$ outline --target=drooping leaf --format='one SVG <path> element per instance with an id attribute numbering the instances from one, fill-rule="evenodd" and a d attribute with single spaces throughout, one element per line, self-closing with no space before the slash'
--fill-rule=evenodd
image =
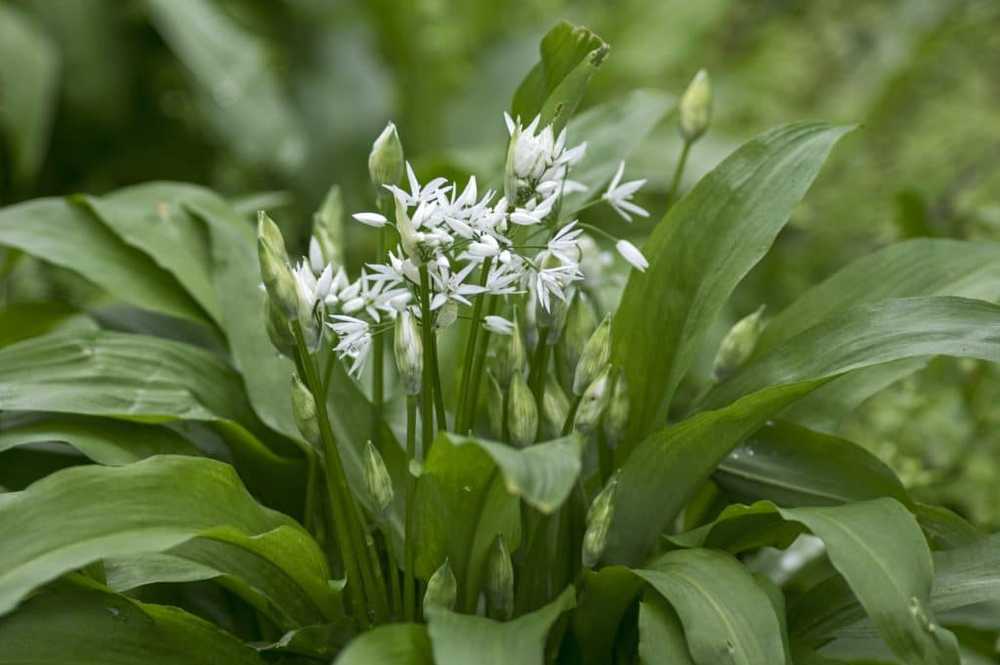
<path id="1" fill-rule="evenodd" d="M 714 665 L 721 662 L 737 665 L 753 665 L 785 662 L 780 624 L 768 596 L 756 583 L 746 568 L 730 555 L 707 549 L 689 549 L 670 552 L 658 558 L 647 568 L 634 571 L 669 602 L 681 621 L 692 660 L 699 665 Z"/>
<path id="2" fill-rule="evenodd" d="M 573 588 L 567 588 L 560 596 L 544 607 L 507 622 L 499 622 L 479 616 L 465 615 L 438 608 L 428 611 L 429 633 L 436 665 L 466 665 L 470 663 L 485 665 L 543 665 L 546 637 L 559 616 L 575 606 L 575 594 Z"/>
<path id="3" fill-rule="evenodd" d="M 892 470 L 871 453 L 850 441 L 817 432 L 784 421 L 770 422 L 735 448 L 719 465 L 713 477 L 728 493 L 742 500 L 768 499 L 782 506 L 807 506 L 832 505 L 889 496 L 907 505 L 912 503 L 901 483 Z"/>
<path id="4" fill-rule="evenodd" d="M 401 665 L 435 665 L 431 653 L 431 644 L 426 626 L 415 624 L 388 624 L 364 633 L 350 643 L 334 662 L 335 665 L 378 665 L 391 663 Z"/>
<path id="5" fill-rule="evenodd" d="M 80 665 L 241 665 L 264 665 L 255 651 L 219 628 L 178 608 L 142 603 L 96 588 L 73 588 L 67 584 L 32 597 L 16 612 L 0 618 L 0 665 L 22 665 L 32 663 L 72 663 Z"/>
<path id="6" fill-rule="evenodd" d="M 541 115 L 541 126 L 552 123 L 557 134 L 573 114 L 583 95 L 590 78 L 603 61 L 608 51 L 608 45 L 590 30 L 562 21 L 549 31 L 543 38 L 539 48 L 540 60 L 531 70 L 515 92 L 511 108 L 512 116 L 520 118 L 526 124 L 537 115 Z"/>
<path id="7" fill-rule="evenodd" d="M 624 367 L 629 384 L 632 405 L 628 440 L 636 442 L 661 422 L 675 390 L 690 365 L 703 334 L 714 321 L 736 285 L 763 256 L 816 176 L 834 143 L 850 129 L 822 124 L 796 124 L 768 131 L 744 145 L 698 183 L 657 226 L 642 249 L 651 265 L 645 272 L 632 271 L 613 324 L 614 359 Z"/>
<path id="8" fill-rule="evenodd" d="M 639 617 L 639 665 L 696 665 L 688 651 L 683 629 L 675 610 L 658 594 L 649 593 L 640 604 Z"/>
<path id="9" fill-rule="evenodd" d="M 0 309 L 0 348 L 28 338 L 56 331 L 81 330 L 93 330 L 97 328 L 96 323 L 89 317 L 75 308 L 59 302 L 23 302 L 12 303 Z"/>
<path id="10" fill-rule="evenodd" d="M 263 559 L 258 567 L 235 557 L 213 562 L 220 570 L 237 569 L 243 582 L 252 586 L 271 575 L 274 566 L 282 567 L 284 575 L 296 581 L 312 580 L 300 593 L 306 603 L 323 596 L 328 575 L 321 551 L 295 521 L 254 501 L 230 466 L 209 459 L 181 456 L 159 456 L 121 467 L 82 466 L 52 474 L 21 492 L 4 495 L 0 505 L 0 530 L 6 535 L 0 555 L 0 614 L 11 609 L 32 589 L 60 575 L 105 557 L 167 551 L 204 534 L 206 538 L 232 543 Z M 292 531 L 273 547 L 265 542 L 256 549 L 252 537 L 281 527 Z M 256 581 L 249 571 L 261 577 Z"/>
<path id="11" fill-rule="evenodd" d="M 59 198 L 44 198 L 0 209 L 0 245 L 16 248 L 47 262 L 76 272 L 114 296 L 139 307 L 201 322 L 208 322 L 204 312 L 169 273 L 155 265 L 147 255 L 123 242 L 90 213 L 79 206 Z"/>

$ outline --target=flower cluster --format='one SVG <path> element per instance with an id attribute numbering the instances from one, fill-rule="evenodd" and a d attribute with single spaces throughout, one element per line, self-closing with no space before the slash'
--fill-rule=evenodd
<path id="1" fill-rule="evenodd" d="M 459 305 L 471 306 L 473 298 L 484 295 L 505 296 L 527 293 L 538 315 L 552 316 L 558 303 L 565 303 L 584 274 L 581 265 L 596 248 L 577 221 L 559 224 L 559 208 L 564 194 L 586 190 L 585 186 L 569 178 L 572 169 L 585 155 L 586 143 L 568 149 L 565 129 L 556 136 L 551 125 L 540 129 L 538 116 L 526 127 L 506 115 L 510 139 L 503 192 L 481 191 L 474 176 L 463 187 L 439 177 L 421 185 L 408 162 L 405 167 L 408 188 L 383 183 L 393 202 L 382 212 L 362 212 L 352 215 L 356 221 L 375 228 L 394 226 L 400 242 L 383 263 L 368 264 L 356 281 L 349 282 L 343 270 L 325 264 L 315 240 L 294 272 L 303 306 L 318 312 L 321 304 L 327 315 L 326 325 L 336 334 L 336 352 L 357 377 L 362 370 L 374 336 L 405 311 L 424 324 L 420 298 L 426 293 L 433 326 L 441 329 L 456 321 Z M 645 181 L 619 184 L 624 167 L 623 163 L 603 198 L 628 220 L 628 212 L 645 216 L 649 213 L 628 201 Z M 619 254 L 641 271 L 648 265 L 639 250 L 625 240 L 617 243 Z M 482 322 L 492 333 L 509 334 L 512 327 L 508 320 L 492 314 Z M 387 216 L 388 208 L 395 208 L 392 220 Z"/>

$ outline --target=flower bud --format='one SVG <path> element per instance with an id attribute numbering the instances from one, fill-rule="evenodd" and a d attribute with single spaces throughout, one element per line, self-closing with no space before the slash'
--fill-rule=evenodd
<path id="1" fill-rule="evenodd" d="M 442 330 L 446 329 L 452 325 L 457 321 L 459 310 L 457 301 L 449 300 L 438 310 L 437 316 L 435 322 L 435 328 Z"/>
<path id="2" fill-rule="evenodd" d="M 560 376 L 565 378 L 565 384 L 569 385 L 573 377 L 583 349 L 598 323 L 594 310 L 582 292 L 576 295 L 569 308 L 563 333 L 558 348 Z"/>
<path id="3" fill-rule="evenodd" d="M 583 540 L 582 551 L 582 565 L 587 568 L 592 568 L 598 563 L 606 547 L 608 531 L 614 515 L 615 501 L 618 484 L 618 474 L 616 473 L 593 501 L 588 511 L 586 520 L 587 525 Z"/>
<path id="4" fill-rule="evenodd" d="M 492 434 L 498 440 L 502 438 L 503 434 L 504 403 L 503 398 L 503 391 L 492 372 L 487 369 L 487 381 L 489 388 L 489 397 L 487 403 L 487 414 Z"/>
<path id="5" fill-rule="evenodd" d="M 575 395 L 582 395 L 588 386 L 592 384 L 600 372 L 604 370 L 609 360 L 611 349 L 610 339 L 611 315 L 608 314 L 587 341 L 582 350 L 579 361 L 576 366 L 573 383 L 573 391 Z"/>
<path id="6" fill-rule="evenodd" d="M 509 388 L 507 422 L 511 443 L 520 447 L 528 446 L 535 442 L 537 436 L 538 422 L 538 410 L 535 398 L 522 372 L 516 372 L 513 377 Z"/>
<path id="7" fill-rule="evenodd" d="M 404 251 L 411 261 L 418 265 L 426 262 L 420 249 L 420 244 L 421 234 L 418 233 L 406 209 L 406 205 L 401 205 L 397 202 L 395 206 L 396 212 L 396 228 L 400 237 L 400 243 Z"/>
<path id="8" fill-rule="evenodd" d="M 511 333 L 506 336 L 497 336 L 493 337 L 495 348 L 495 370 L 496 378 L 501 388 L 505 390 L 509 387 L 515 373 L 521 373 L 527 364 L 527 357 L 522 338 L 519 318 L 515 312 Z"/>
<path id="9" fill-rule="evenodd" d="M 295 346 L 295 340 L 290 328 L 288 320 L 268 295 L 265 305 L 267 312 L 266 328 L 269 338 L 276 349 L 283 355 L 287 357 L 293 357 Z"/>
<path id="10" fill-rule="evenodd" d="M 556 438 L 561 435 L 562 428 L 569 412 L 570 405 L 567 397 L 559 382 L 553 375 L 549 374 L 546 380 L 546 387 L 542 402 L 542 415 L 543 437 L 547 439 Z"/>
<path id="11" fill-rule="evenodd" d="M 383 185 L 395 185 L 402 179 L 404 167 L 404 159 L 403 148 L 394 123 L 389 122 L 383 131 L 375 141 L 368 159 L 369 172 L 372 183 L 381 190 Z"/>
<path id="12" fill-rule="evenodd" d="M 602 371 L 588 387 L 581 398 L 574 422 L 574 428 L 578 431 L 585 434 L 593 433 L 600 424 L 600 420 L 610 400 L 610 366 L 606 365 Z"/>
<path id="13" fill-rule="evenodd" d="M 369 497 L 379 513 L 384 512 L 392 502 L 394 494 L 392 482 L 382 457 L 370 440 L 366 443 L 366 450 L 364 466 L 364 477 Z"/>
<path id="14" fill-rule="evenodd" d="M 486 581 L 485 587 L 487 603 L 487 611 L 492 618 L 503 620 L 509 619 L 513 613 L 514 589 L 514 582 L 512 562 L 502 535 L 498 534 L 492 546 L 487 564 Z"/>
<path id="15" fill-rule="evenodd" d="M 714 363 L 713 374 L 716 380 L 722 380 L 743 365 L 750 356 L 763 329 L 763 319 L 764 305 L 738 321 L 729 331 L 720 344 Z"/>
<path id="16" fill-rule="evenodd" d="M 394 345 L 395 360 L 403 389 L 407 395 L 416 395 L 420 393 L 422 385 L 423 361 L 423 353 L 421 332 L 410 310 L 403 310 L 398 317 L 395 324 Z"/>
<path id="17" fill-rule="evenodd" d="M 340 267 L 344 263 L 342 254 L 344 242 L 343 233 L 343 205 L 339 187 L 334 185 L 328 192 L 320 208 L 313 216 L 312 238 L 316 241 L 320 251 L 322 263 L 327 264 L 332 263 Z"/>
<path id="18" fill-rule="evenodd" d="M 299 307 L 298 287 L 289 262 L 282 235 L 276 224 L 267 215 L 263 210 L 258 212 L 258 253 L 262 278 L 266 289 L 272 301 L 286 317 L 297 316 Z"/>
<path id="19" fill-rule="evenodd" d="M 623 370 L 617 370 L 613 390 L 604 416 L 603 427 L 608 446 L 613 449 L 619 444 L 625 433 L 627 427 L 630 407 L 628 392 L 627 379 Z"/>
<path id="20" fill-rule="evenodd" d="M 707 72 L 703 69 L 698 71 L 683 94 L 679 103 L 680 129 L 681 134 L 686 142 L 693 142 L 703 135 L 709 126 L 711 117 L 712 95 L 710 80 Z"/>
<path id="21" fill-rule="evenodd" d="M 315 400 L 312 394 L 297 375 L 293 374 L 291 382 L 291 393 L 293 413 L 296 423 L 304 439 L 314 446 L 318 446 L 320 442 L 320 431 Z"/>
<path id="22" fill-rule="evenodd" d="M 447 557 L 444 562 L 429 579 L 423 601 L 423 608 L 426 614 L 428 609 L 434 608 L 453 609 L 457 599 L 457 581 L 451 568 Z"/>

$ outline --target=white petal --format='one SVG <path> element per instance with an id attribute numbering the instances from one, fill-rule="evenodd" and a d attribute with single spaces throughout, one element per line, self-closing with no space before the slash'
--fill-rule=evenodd
<path id="1" fill-rule="evenodd" d="M 630 242 L 626 240 L 619 240 L 616 244 L 616 249 L 623 258 L 635 268 L 643 273 L 649 265 L 648 262 L 640 250 Z"/>
<path id="2" fill-rule="evenodd" d="M 356 213 L 352 215 L 354 219 L 364 224 L 377 228 L 385 226 L 388 221 L 386 217 L 378 213 L 370 212 L 364 212 L 362 213 Z"/>
<path id="3" fill-rule="evenodd" d="M 513 331 L 513 323 L 510 321 L 502 317 L 494 315 L 489 315 L 484 318 L 483 322 L 484 328 L 495 334 L 504 335 L 511 335 Z"/>

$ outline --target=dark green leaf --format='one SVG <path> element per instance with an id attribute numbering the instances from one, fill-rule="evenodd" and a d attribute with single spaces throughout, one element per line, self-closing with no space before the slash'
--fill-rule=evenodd
<path id="1" fill-rule="evenodd" d="M 335 665 L 420 665 L 435 665 L 431 653 L 431 645 L 425 626 L 414 624 L 391 624 L 376 628 L 363 634 L 349 644 L 335 661 Z"/>
<path id="2" fill-rule="evenodd" d="M 688 651 L 683 629 L 675 611 L 663 598 L 656 594 L 651 593 L 640 603 L 639 620 L 639 665 L 696 665 Z"/>
<path id="3" fill-rule="evenodd" d="M 597 665 L 611 661 L 619 626 L 628 608 L 634 601 L 642 588 L 642 581 L 626 568 L 618 566 L 606 566 L 597 571 L 584 570 L 576 610 L 572 613 L 571 625 L 573 636 L 579 646 L 579 652 L 584 663 Z"/>
<path id="4" fill-rule="evenodd" d="M 56 331 L 83 330 L 93 330 L 98 327 L 91 318 L 71 306 L 56 302 L 24 302 L 10 304 L 0 310 L 0 348 L 28 338 Z"/>
<path id="5" fill-rule="evenodd" d="M 796 124 L 769 131 L 744 145 L 698 183 L 660 222 L 642 249 L 651 264 L 645 272 L 632 271 L 614 321 L 614 359 L 625 368 L 632 398 L 629 438 L 635 442 L 662 422 L 675 389 L 689 367 L 706 330 L 713 323 L 734 288 L 765 253 L 812 182 L 833 145 L 849 128 L 818 124 Z"/>

